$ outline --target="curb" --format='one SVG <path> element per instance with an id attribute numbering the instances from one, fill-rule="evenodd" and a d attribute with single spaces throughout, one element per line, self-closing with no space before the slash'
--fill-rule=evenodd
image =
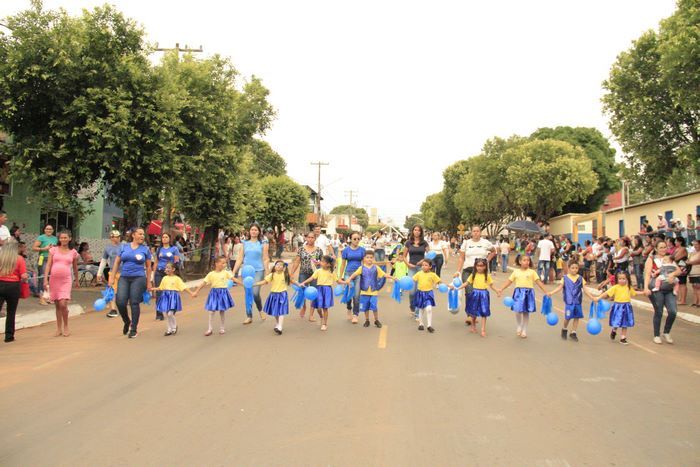
<path id="1" fill-rule="evenodd" d="M 55 310 L 52 306 L 48 308 L 43 308 L 37 311 L 24 314 L 16 314 L 15 330 L 18 330 L 38 326 L 56 321 Z M 72 304 L 68 306 L 69 312 L 69 317 L 73 317 L 88 313 L 92 309 L 87 309 L 81 305 L 77 304 Z M 199 279 L 186 282 L 185 285 L 189 288 L 198 286 L 204 279 Z M 0 334 L 4 334 L 6 318 L 0 318 Z"/>

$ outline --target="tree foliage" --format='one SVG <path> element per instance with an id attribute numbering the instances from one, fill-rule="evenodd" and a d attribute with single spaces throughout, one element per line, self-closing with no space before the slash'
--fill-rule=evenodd
<path id="1" fill-rule="evenodd" d="M 284 225 L 288 226 L 299 225 L 303 223 L 308 205 L 308 192 L 305 187 L 296 183 L 289 177 L 283 175 L 281 176 L 269 176 L 262 179 L 260 183 L 262 192 L 265 199 L 264 209 L 258 211 L 258 215 L 257 219 L 263 226 L 279 228 Z"/>
<path id="2" fill-rule="evenodd" d="M 455 226 L 450 223 L 450 216 L 445 203 L 445 195 L 443 191 L 428 196 L 422 204 L 420 209 L 421 215 L 425 222 L 425 227 L 431 230 L 438 231 L 443 231 L 454 230 Z"/>
<path id="3" fill-rule="evenodd" d="M 695 0 L 678 0 L 678 10 L 669 18 L 662 21 L 659 32 L 648 31 L 635 41 L 630 49 L 621 53 L 612 67 L 609 78 L 602 84 L 607 91 L 602 100 L 611 130 L 626 153 L 626 161 L 636 184 L 641 184 L 648 189 L 665 184 L 676 168 L 694 177 L 700 174 L 700 64 L 700 6 Z"/>
<path id="4" fill-rule="evenodd" d="M 333 208 L 330 212 L 330 214 L 342 214 L 355 216 L 357 220 L 359 225 L 365 230 L 369 224 L 369 216 L 364 208 L 360 208 L 350 205 L 340 205 Z"/>
<path id="5" fill-rule="evenodd" d="M 249 152 L 254 163 L 252 169 L 254 173 L 261 177 L 268 176 L 279 176 L 286 175 L 286 161 L 265 141 L 255 138 L 245 147 Z"/>
<path id="6" fill-rule="evenodd" d="M 422 218 L 420 213 L 416 213 L 406 217 L 404 224 L 404 228 L 408 229 L 409 231 L 409 237 L 412 228 L 417 225 L 422 225 L 424 228 L 424 219 Z"/>
<path id="7" fill-rule="evenodd" d="M 590 212 L 598 210 L 609 194 L 620 190 L 621 186 L 619 175 L 619 168 L 615 161 L 615 149 L 611 147 L 609 142 L 596 128 L 590 128 L 561 126 L 554 128 L 540 128 L 529 137 L 538 140 L 551 139 L 564 141 L 581 148 L 591 163 L 592 168 L 598 178 L 598 184 L 594 192 L 584 200 L 577 202 L 569 202 L 562 208 L 561 212 Z"/>

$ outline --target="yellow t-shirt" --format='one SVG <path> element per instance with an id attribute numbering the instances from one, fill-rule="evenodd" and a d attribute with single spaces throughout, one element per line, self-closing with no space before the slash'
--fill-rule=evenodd
<path id="1" fill-rule="evenodd" d="M 436 284 L 440 283 L 440 278 L 432 271 L 427 273 L 420 271 L 413 276 L 413 280 L 417 282 L 417 286 L 418 290 L 423 292 L 432 291 Z"/>
<path id="2" fill-rule="evenodd" d="M 169 276 L 166 275 L 161 281 L 160 286 L 159 284 L 158 290 L 165 291 L 165 290 L 178 291 L 183 291 L 187 289 L 186 285 L 180 277 L 175 275 Z"/>
<path id="3" fill-rule="evenodd" d="M 284 273 L 271 273 L 266 276 L 265 280 L 271 284 L 271 288 L 270 291 L 274 293 L 283 292 L 287 291 L 287 285 L 285 279 Z"/>
<path id="4" fill-rule="evenodd" d="M 628 303 L 631 301 L 631 297 L 636 295 L 636 291 L 634 289 L 627 286 L 622 286 L 618 284 L 608 289 L 606 293 L 609 297 L 613 297 L 613 301 L 617 303 Z"/>
<path id="5" fill-rule="evenodd" d="M 535 282 L 540 279 L 535 270 L 531 269 L 524 270 L 520 269 L 515 269 L 509 278 L 510 281 L 513 282 L 516 288 L 534 288 Z"/>
<path id="6" fill-rule="evenodd" d="M 219 272 L 212 271 L 204 278 L 204 282 L 209 285 L 213 288 L 228 288 L 228 280 L 233 278 L 232 272 L 227 270 L 223 270 Z"/>
<path id="7" fill-rule="evenodd" d="M 334 282 L 335 278 L 333 273 L 330 270 L 318 269 L 313 273 L 312 278 L 316 280 L 318 286 L 332 286 Z"/>
<path id="8" fill-rule="evenodd" d="M 567 276 L 571 281 L 575 283 L 578 279 L 581 276 L 579 275 L 573 276 L 569 274 L 567 274 Z M 587 283 L 585 279 L 582 279 L 582 286 L 585 286 Z M 560 281 L 560 282 L 563 286 L 564 283 L 564 281 L 563 277 Z"/>
<path id="9" fill-rule="evenodd" d="M 492 278 L 489 274 L 487 280 L 484 275 L 485 274 L 477 273 L 475 276 L 469 275 L 466 281 L 470 284 L 472 284 L 474 289 L 482 290 L 486 290 L 491 283 L 494 283 Z"/>
<path id="10" fill-rule="evenodd" d="M 371 287 L 366 291 L 360 291 L 361 296 L 362 295 L 374 296 L 378 295 L 378 290 L 372 290 Z M 348 280 L 354 279 L 355 277 L 359 276 L 362 272 L 363 267 L 361 266 L 352 274 Z M 387 275 L 382 269 L 374 265 L 377 270 L 377 278 L 380 279 Z"/>

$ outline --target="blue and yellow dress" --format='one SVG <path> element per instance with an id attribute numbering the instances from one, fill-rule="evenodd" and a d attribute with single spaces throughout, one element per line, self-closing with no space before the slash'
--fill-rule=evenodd
<path id="1" fill-rule="evenodd" d="M 627 285 L 623 286 L 619 284 L 616 284 L 605 292 L 608 296 L 613 298 L 614 303 L 610 311 L 609 321 L 609 325 L 614 328 L 620 327 L 625 328 L 633 327 L 635 323 L 633 310 L 631 306 L 631 297 L 636 296 L 636 291 Z"/>
<path id="2" fill-rule="evenodd" d="M 265 280 L 271 284 L 271 291 L 264 304 L 263 311 L 270 316 L 281 316 L 289 314 L 289 305 L 287 289 L 288 285 L 286 282 L 284 273 L 279 273 L 275 272 L 266 276 Z"/>
<path id="3" fill-rule="evenodd" d="M 531 269 L 515 269 L 508 279 L 515 284 L 515 289 L 512 297 L 514 302 L 511 308 L 512 311 L 519 313 L 532 313 L 536 311 L 536 305 L 534 289 L 534 285 L 539 278 L 536 272 Z"/>
<path id="4" fill-rule="evenodd" d="M 489 285 L 493 284 L 493 280 L 490 275 L 479 273 L 468 275 L 467 282 L 473 285 L 466 302 L 465 312 L 470 316 L 477 317 L 487 317 L 491 315 L 490 308 L 490 295 L 488 289 Z"/>
<path id="5" fill-rule="evenodd" d="M 433 288 L 441 282 L 440 278 L 435 273 L 431 271 L 427 273 L 421 270 L 414 275 L 413 279 L 417 284 L 417 290 L 414 299 L 413 307 L 419 309 L 423 309 L 427 306 L 436 306 Z"/>
<path id="6" fill-rule="evenodd" d="M 228 281 L 233 278 L 232 272 L 227 270 L 223 270 L 221 271 L 212 271 L 204 278 L 204 282 L 210 285 L 211 289 L 208 295 L 205 305 L 205 310 L 210 311 L 225 311 L 233 307 L 234 307 L 234 302 L 228 290 Z"/>
<path id="7" fill-rule="evenodd" d="M 334 303 L 333 292 L 333 286 L 335 279 L 335 275 L 331 270 L 318 269 L 313 273 L 312 278 L 316 280 L 316 288 L 318 292 L 317 298 L 312 301 L 312 307 L 318 309 L 327 309 L 333 307 Z"/>
<path id="8" fill-rule="evenodd" d="M 156 311 L 163 313 L 182 311 L 182 305 L 180 292 L 186 290 L 187 287 L 180 277 L 175 275 L 166 275 L 161 281 L 157 289 L 162 292 L 160 293 L 156 303 Z"/>
<path id="9" fill-rule="evenodd" d="M 572 276 L 567 274 L 562 278 L 563 290 L 563 297 L 565 305 L 565 320 L 576 319 L 580 319 L 584 317 L 582 308 L 583 288 L 586 284 L 586 282 L 581 275 Z"/>

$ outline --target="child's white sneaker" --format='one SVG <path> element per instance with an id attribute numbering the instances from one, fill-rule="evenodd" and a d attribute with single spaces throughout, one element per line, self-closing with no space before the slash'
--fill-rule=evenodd
<path id="1" fill-rule="evenodd" d="M 665 341 L 669 344 L 673 344 L 674 342 L 670 335 L 665 333 L 663 334 Z"/>
<path id="2" fill-rule="evenodd" d="M 653 342 L 656 344 L 662 344 L 662 341 L 660 337 L 659 336 L 655 336 L 653 339 Z"/>

